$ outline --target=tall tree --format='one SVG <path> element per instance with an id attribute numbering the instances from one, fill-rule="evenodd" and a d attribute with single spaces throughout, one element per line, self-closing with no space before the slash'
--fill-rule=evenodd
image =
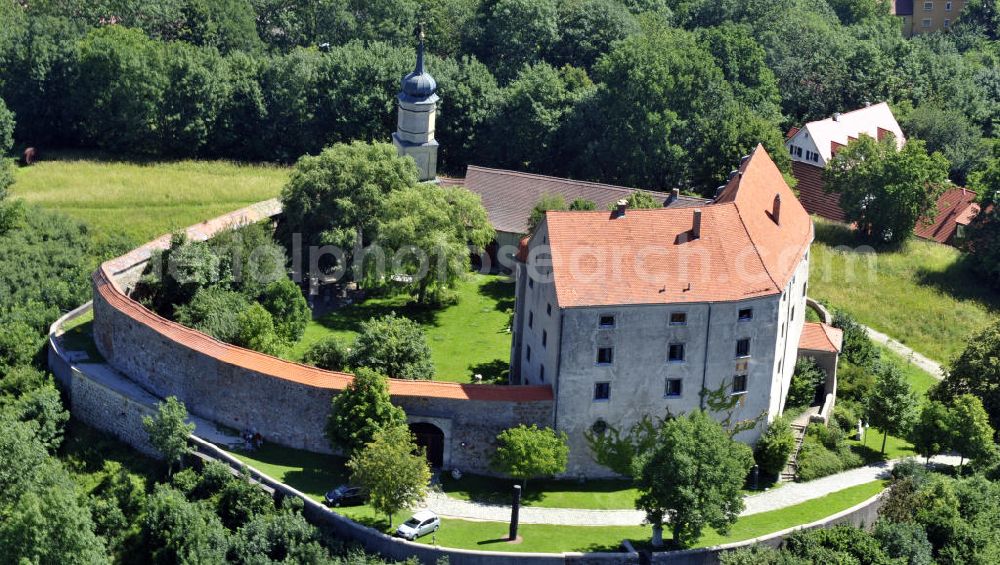
<path id="1" fill-rule="evenodd" d="M 911 139 L 897 152 L 895 137 L 888 135 L 879 142 L 868 136 L 862 136 L 839 151 L 823 172 L 827 193 L 840 193 L 840 204 L 848 221 L 857 223 L 860 233 L 874 242 L 899 244 L 910 237 L 918 221 L 933 216 L 937 199 L 944 188 L 948 172 L 948 161 L 938 153 L 928 154 L 922 141 Z"/>
<path id="2" fill-rule="evenodd" d="M 335 144 L 316 156 L 304 156 L 297 163 L 287 185 L 283 188 L 281 198 L 284 208 L 283 232 L 290 243 L 293 234 L 301 234 L 303 245 L 332 245 L 343 249 L 348 260 L 364 246 L 374 242 L 377 236 L 378 220 L 383 214 L 386 199 L 391 192 L 414 186 L 418 178 L 418 171 L 412 160 L 399 157 L 391 145 L 354 142 L 350 144 Z M 327 268 L 347 268 L 347 265 L 333 266 L 326 264 Z"/>
<path id="3" fill-rule="evenodd" d="M 568 459 L 569 449 L 567 444 L 568 438 L 565 432 L 557 432 L 549 428 L 539 428 L 535 425 L 527 426 L 523 424 L 517 427 L 506 429 L 497 436 L 497 448 L 490 463 L 494 469 L 521 481 L 526 488 L 528 479 L 555 475 L 566 470 Z"/>
<path id="4" fill-rule="evenodd" d="M 673 544 L 678 547 L 685 547 L 697 540 L 706 526 L 723 533 L 733 524 L 744 507 L 741 488 L 753 463 L 750 447 L 731 439 L 722 426 L 703 411 L 695 411 L 686 415 L 665 421 L 658 432 L 655 445 L 650 451 L 639 454 L 634 463 L 634 474 L 639 494 L 635 507 L 645 511 L 653 527 L 653 546 L 662 546 L 662 530 L 665 518 L 673 531 Z"/>
<path id="5" fill-rule="evenodd" d="M 976 397 L 970 394 L 958 395 L 952 402 L 949 410 L 951 434 L 950 445 L 961 457 L 960 465 L 967 459 L 980 461 L 987 460 L 996 453 L 997 447 L 994 442 L 994 431 L 981 401 Z"/>
<path id="6" fill-rule="evenodd" d="M 931 457 L 949 449 L 951 445 L 951 415 L 948 409 L 943 403 L 936 401 L 931 401 L 924 404 L 916 421 L 909 435 L 909 439 L 913 443 L 915 452 L 927 459 L 928 464 Z"/>
<path id="7" fill-rule="evenodd" d="M 474 26 L 469 31 L 470 50 L 481 60 L 493 69 L 502 82 L 511 80 L 525 64 L 537 62 L 558 39 L 558 25 L 557 2 L 553 0 L 485 0 L 479 4 Z"/>
<path id="8" fill-rule="evenodd" d="M 971 394 L 980 399 L 990 419 L 990 423 L 994 429 L 1000 429 L 1000 321 L 970 337 L 965 350 L 951 363 L 944 380 L 931 390 L 931 397 L 947 403 L 964 394 Z"/>
<path id="9" fill-rule="evenodd" d="M 347 387 L 333 398 L 326 428 L 326 435 L 334 448 L 349 456 L 355 453 L 373 440 L 379 430 L 406 425 L 406 416 L 402 409 L 392 404 L 389 393 L 387 378 L 373 370 L 363 367 L 357 369 L 353 380 Z"/>
<path id="10" fill-rule="evenodd" d="M 970 254 L 974 267 L 992 286 L 1000 288 L 1000 145 L 994 147 L 994 155 L 985 169 L 971 175 L 970 186 L 978 192 L 980 211 L 969 226 L 964 247 Z"/>
<path id="11" fill-rule="evenodd" d="M 886 363 L 881 366 L 876 377 L 874 385 L 866 404 L 868 422 L 874 427 L 883 432 L 883 440 L 880 453 L 885 454 L 886 441 L 889 434 L 902 435 L 906 433 L 912 423 L 915 409 L 918 404 L 918 398 L 911 388 L 904 374 L 895 364 Z"/>
<path id="12" fill-rule="evenodd" d="M 186 422 L 188 414 L 184 404 L 175 397 L 170 395 L 165 401 L 158 404 L 156 416 L 145 416 L 142 421 L 143 427 L 149 437 L 150 442 L 164 457 L 168 464 L 170 470 L 175 463 L 183 464 L 183 457 L 189 452 L 188 437 L 194 430 L 195 424 Z"/>
<path id="13" fill-rule="evenodd" d="M 423 498 L 431 476 L 429 465 L 422 449 L 417 448 L 407 427 L 403 426 L 396 426 L 379 430 L 375 435 L 373 440 L 352 456 L 347 465 L 351 472 L 351 481 L 368 489 L 369 503 L 373 509 L 387 515 L 391 527 L 393 515 Z"/>

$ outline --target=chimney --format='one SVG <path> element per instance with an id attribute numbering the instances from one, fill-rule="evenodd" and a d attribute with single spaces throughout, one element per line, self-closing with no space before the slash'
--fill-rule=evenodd
<path id="1" fill-rule="evenodd" d="M 781 199 L 780 194 L 776 194 L 773 201 L 772 220 L 778 225 L 780 225 Z"/>
<path id="2" fill-rule="evenodd" d="M 701 209 L 694 209 L 693 214 L 692 240 L 700 239 L 701 229 L 702 212 Z"/>
<path id="3" fill-rule="evenodd" d="M 841 113 L 837 112 L 832 115 L 832 117 L 833 121 L 838 122 L 839 122 L 841 115 Z"/>
<path id="4" fill-rule="evenodd" d="M 616 208 L 615 212 L 614 217 L 619 218 L 625 216 L 626 208 L 627 210 L 628 200 L 626 199 L 620 199 L 616 204 Z"/>
<path id="5" fill-rule="evenodd" d="M 669 197 L 667 201 L 669 205 L 675 202 L 679 199 L 680 193 L 679 189 L 675 188 L 671 191 L 670 197 Z"/>

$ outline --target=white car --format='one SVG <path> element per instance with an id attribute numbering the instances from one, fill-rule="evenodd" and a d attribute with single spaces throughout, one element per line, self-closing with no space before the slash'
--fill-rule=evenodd
<path id="1" fill-rule="evenodd" d="M 398 527 L 395 533 L 396 536 L 412 541 L 421 536 L 437 531 L 440 526 L 440 518 L 434 513 L 428 510 L 421 510 L 416 513 L 409 519 Z"/>

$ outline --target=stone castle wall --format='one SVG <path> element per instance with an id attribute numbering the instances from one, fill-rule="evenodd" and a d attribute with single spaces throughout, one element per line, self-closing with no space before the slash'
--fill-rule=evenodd
<path id="1" fill-rule="evenodd" d="M 324 371 L 218 342 L 208 336 L 159 317 L 126 296 L 152 250 L 170 244 L 161 238 L 120 258 L 107 262 L 94 274 L 94 314 L 93 333 L 96 346 L 109 364 L 157 397 L 177 396 L 193 415 L 239 430 L 254 428 L 268 441 L 291 447 L 326 453 L 331 450 L 323 433 L 333 396 L 349 384 L 353 377 L 348 374 Z M 553 426 L 553 405 L 551 388 L 391 380 L 389 389 L 395 404 L 402 406 L 411 420 L 436 424 L 444 433 L 445 467 L 486 473 L 497 433 L 521 423 Z M 280 210 L 272 206 L 258 205 L 188 229 L 191 239 L 202 240 L 232 225 L 268 218 Z"/>

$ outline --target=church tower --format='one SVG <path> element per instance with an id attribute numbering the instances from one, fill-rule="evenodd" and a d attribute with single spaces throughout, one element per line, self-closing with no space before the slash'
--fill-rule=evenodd
<path id="1" fill-rule="evenodd" d="M 424 68 L 424 33 L 421 25 L 418 32 L 419 39 L 415 70 L 402 78 L 401 91 L 398 97 L 398 117 L 397 130 L 393 135 L 393 143 L 400 156 L 411 156 L 415 161 L 420 172 L 420 181 L 432 181 L 436 179 L 437 157 L 438 144 L 434 136 L 436 107 L 439 99 L 436 93 L 436 81 Z"/>

